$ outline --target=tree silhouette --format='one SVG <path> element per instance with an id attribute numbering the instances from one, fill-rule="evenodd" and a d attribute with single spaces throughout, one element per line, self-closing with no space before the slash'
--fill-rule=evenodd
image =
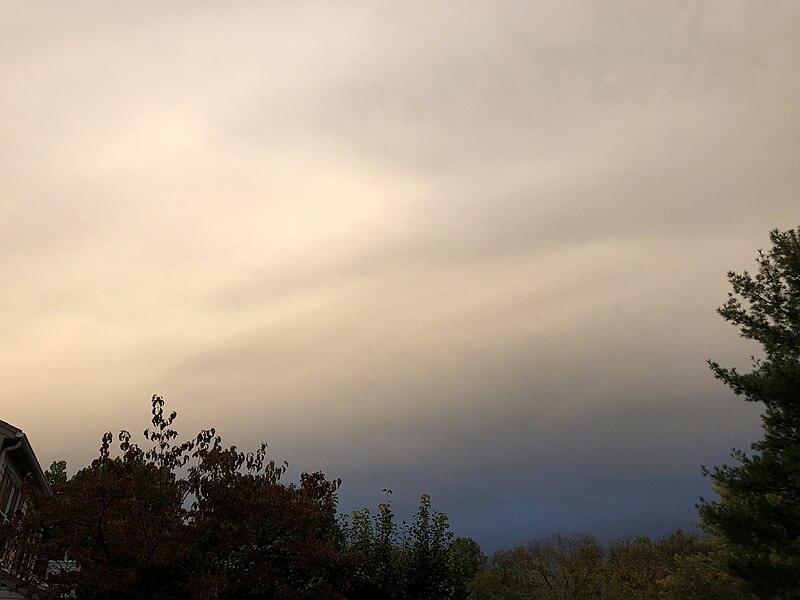
<path id="1" fill-rule="evenodd" d="M 709 361 L 714 376 L 748 401 L 763 403 L 763 438 L 752 445 L 753 452 L 734 451 L 733 456 L 739 464 L 706 470 L 720 499 L 715 501 L 701 500 L 699 507 L 703 528 L 724 541 L 727 568 L 744 581 L 759 598 L 796 598 L 800 587 L 800 230 L 774 231 L 770 235 L 773 247 L 767 252 L 758 251 L 756 274 L 730 272 L 727 277 L 733 289 L 728 300 L 718 311 L 724 319 L 738 327 L 742 337 L 760 342 L 764 357 L 752 359 L 752 371 L 745 373 Z"/>
<path id="2" fill-rule="evenodd" d="M 28 510 L 2 528 L 3 538 L 37 558 L 22 584 L 38 587 L 42 598 L 75 597 L 85 599 L 257 598 L 315 600 L 340 598 L 347 585 L 343 537 L 336 521 L 336 492 L 340 481 L 330 482 L 320 473 L 302 474 L 299 485 L 280 481 L 287 467 L 266 459 L 266 443 L 250 454 L 223 445 L 213 429 L 200 432 L 194 439 L 177 444 L 178 433 L 172 427 L 177 413 L 165 414 L 163 398 L 152 397 L 152 427 L 143 433 L 150 446 L 146 451 L 133 442 L 129 431 L 121 431 L 117 436 L 119 455 L 111 457 L 114 438 L 110 432 L 103 435 L 98 458 L 65 483 L 60 466 L 52 470 L 57 492 L 52 497 L 28 489 Z"/>

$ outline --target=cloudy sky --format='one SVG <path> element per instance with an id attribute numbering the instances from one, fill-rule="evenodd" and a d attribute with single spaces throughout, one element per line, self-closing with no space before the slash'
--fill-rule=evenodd
<path id="1" fill-rule="evenodd" d="M 43 464 L 65 457 L 73 470 L 94 458 L 102 431 L 146 427 L 151 394 L 163 394 L 186 436 L 211 425 L 239 447 L 269 441 L 274 458 L 289 461 L 293 472 L 320 469 L 343 480 L 342 509 L 376 505 L 390 486 L 399 516 L 410 517 L 420 493 L 431 492 L 434 506 L 450 515 L 453 529 L 492 550 L 551 532 L 592 531 L 603 539 L 691 526 L 698 497 L 711 493 L 699 465 L 721 463 L 732 446 L 746 446 L 759 436 L 758 409 L 737 399 L 709 375 L 706 358 L 746 367 L 753 348 L 713 312 L 727 295 L 726 271 L 752 268 L 757 248 L 768 246 L 768 230 L 800 226 L 800 6 L 795 2 L 447 2 L 37 2 L 5 0 L 0 9 L 0 417 L 26 430 Z"/>

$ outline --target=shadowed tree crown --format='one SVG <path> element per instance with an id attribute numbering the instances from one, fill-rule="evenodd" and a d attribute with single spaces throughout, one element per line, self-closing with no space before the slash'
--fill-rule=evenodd
<path id="1" fill-rule="evenodd" d="M 730 272 L 727 277 L 733 289 L 727 301 L 717 310 L 722 317 L 739 328 L 742 337 L 756 341 L 762 346 L 763 357 L 752 357 L 752 368 L 747 374 L 709 360 L 713 375 L 746 400 L 763 404 L 763 438 L 752 445 L 752 453 L 735 450 L 733 456 L 739 464 L 706 470 L 719 497 L 716 501 L 701 500 L 699 507 L 703 529 L 718 536 L 725 544 L 728 570 L 742 579 L 759 598 L 780 599 L 796 598 L 800 587 L 800 229 L 770 232 L 772 247 L 768 252 L 758 251 L 756 274 Z"/>

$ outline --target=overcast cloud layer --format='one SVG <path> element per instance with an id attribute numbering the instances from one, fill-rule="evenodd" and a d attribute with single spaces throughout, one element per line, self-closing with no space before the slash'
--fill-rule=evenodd
<path id="1" fill-rule="evenodd" d="M 710 377 L 705 358 L 746 366 L 753 348 L 713 312 L 727 295 L 726 271 L 748 269 L 771 229 L 800 226 L 800 6 L 795 2 L 444 2 L 36 3 L 12 0 L 0 4 L 0 368 L 0 418 L 26 429 L 43 464 L 66 457 L 73 470 L 93 458 L 102 431 L 145 427 L 150 394 L 163 394 L 186 435 L 212 425 L 239 447 L 269 441 L 276 459 L 341 478 L 344 510 L 380 502 L 389 486 L 400 515 L 408 518 L 420 493 L 428 490 L 460 535 L 471 535 L 489 550 L 555 531 L 591 530 L 602 537 L 662 533 L 693 522 L 697 497 L 711 493 L 698 465 L 724 462 L 731 446 L 746 446 L 758 436 L 757 407 L 744 405 Z"/>

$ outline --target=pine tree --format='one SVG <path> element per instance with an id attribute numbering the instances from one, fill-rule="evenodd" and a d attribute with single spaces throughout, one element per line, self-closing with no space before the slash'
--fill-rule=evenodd
<path id="1" fill-rule="evenodd" d="M 742 580 L 757 597 L 768 599 L 800 598 L 800 228 L 794 230 L 770 232 L 772 247 L 767 253 L 759 251 L 756 274 L 729 272 L 728 278 L 733 290 L 718 312 L 724 319 L 738 327 L 742 337 L 759 342 L 763 350 L 762 358 L 753 357 L 752 371 L 745 373 L 708 361 L 715 376 L 747 401 L 763 403 L 762 425 L 764 437 L 752 445 L 752 452 L 734 451 L 733 456 L 739 464 L 706 470 L 719 497 L 716 501 L 700 500 L 699 509 L 703 528 L 723 541 L 727 568 Z"/>

